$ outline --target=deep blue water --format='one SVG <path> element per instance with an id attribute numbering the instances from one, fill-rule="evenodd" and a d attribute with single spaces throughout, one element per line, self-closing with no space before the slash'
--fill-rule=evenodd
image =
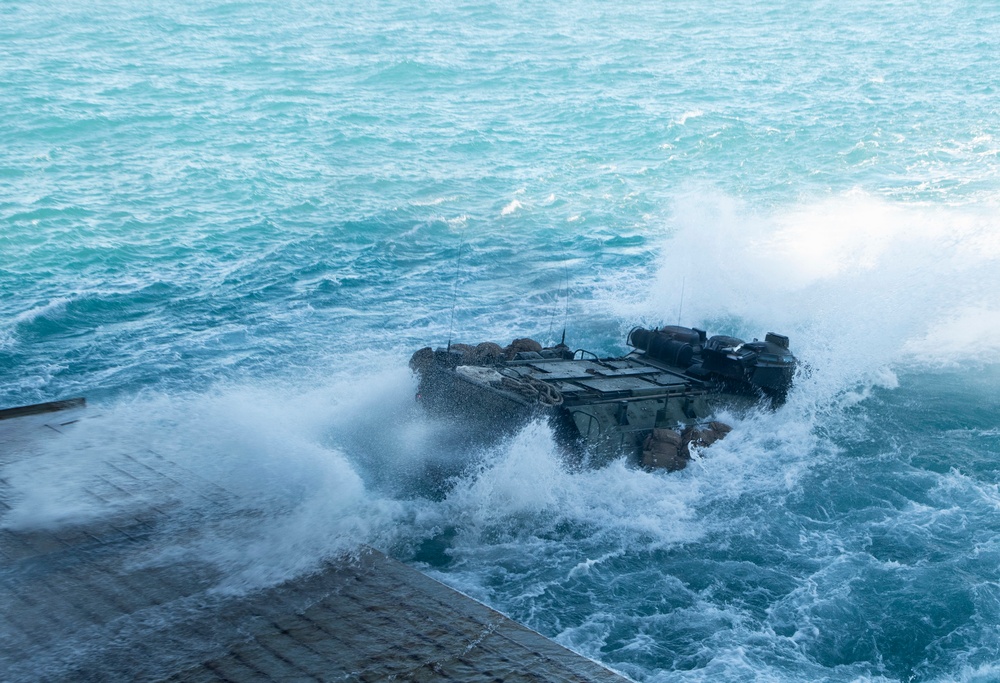
<path id="1" fill-rule="evenodd" d="M 265 524 L 238 530 L 220 517 L 187 552 L 219 564 L 238 590 L 282 580 L 362 542 L 376 545 L 542 632 L 638 680 L 1000 681 L 1000 212 L 1000 7 L 992 3 L 924 2 L 696 3 L 481 3 L 159 2 L 7 2 L 0 7 L 0 406 L 86 395 L 104 416 L 73 437 L 81 459 L 150 445 L 230 483 Z M 615 354 L 630 326 L 678 320 L 747 337 L 782 331 L 812 368 L 779 412 L 735 419 L 735 432 L 680 475 L 649 474 L 617 463 L 596 472 L 567 471 L 546 427 L 533 425 L 496 449 L 470 447 L 414 406 L 408 354 L 426 344 L 534 336 Z M 80 512 L 78 469 L 5 472 L 24 502 L 0 524 L 51 524 Z M 206 515 L 193 498 L 179 514 Z"/>

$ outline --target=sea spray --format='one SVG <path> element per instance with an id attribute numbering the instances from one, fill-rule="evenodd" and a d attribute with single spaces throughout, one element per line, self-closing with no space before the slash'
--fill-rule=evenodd
<path id="1" fill-rule="evenodd" d="M 373 544 L 639 680 L 985 681 L 995 679 L 1000 617 L 997 494 L 997 202 L 1000 182 L 994 74 L 1000 72 L 996 9 L 986 4 L 838 2 L 819 6 L 639 2 L 612 10 L 588 0 L 552 7 L 381 3 L 365 8 L 326 3 L 101 4 L 14 2 L 0 8 L 0 393 L 4 407 L 85 394 L 92 414 L 28 463 L 2 466 L 12 502 L 0 525 L 68 532 L 75 525 L 157 517 L 153 548 L 127 560 L 151 568 L 183 559 L 207 578 L 196 599 L 24 654 L 7 671 L 15 681 L 60 674 L 150 639 L 158 623 L 210 609 L 228 596 L 300 575 L 361 543 Z M 421 415 L 405 360 L 416 348 L 447 344 L 451 307 L 458 342 L 548 336 L 603 355 L 619 354 L 631 325 L 674 323 L 684 289 L 683 323 L 750 339 L 771 330 L 787 334 L 807 367 L 780 411 L 728 417 L 735 430 L 680 474 L 652 474 L 617 462 L 595 471 L 566 468 L 545 424 L 535 424 L 494 448 L 470 443 L 459 425 Z M 141 473 L 159 457 L 179 463 L 175 487 Z M 127 486 L 131 495 L 96 500 L 84 492 L 103 479 Z M 3 569 L 6 585 L 33 591 L 33 574 L 20 565 Z"/>

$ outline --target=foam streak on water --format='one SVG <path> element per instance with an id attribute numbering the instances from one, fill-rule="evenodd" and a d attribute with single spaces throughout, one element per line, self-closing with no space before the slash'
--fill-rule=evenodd
<path id="1" fill-rule="evenodd" d="M 919 2 L 714 3 L 500 3 L 160 2 L 11 2 L 0 5 L 0 406 L 86 395 L 102 414 L 31 463 L 4 467 L 14 504 L 0 520 L 8 528 L 54 527 L 121 513 L 85 497 L 91 462 L 162 456 L 236 494 L 228 506 L 207 507 L 197 490 L 135 497 L 129 505 L 170 507 L 178 525 L 156 554 L 135 563 L 204 562 L 218 567 L 218 592 L 239 592 L 301 574 L 363 542 L 375 545 L 637 680 L 995 681 L 1000 621 L 1000 370 L 1000 118 L 997 107 L 1000 13 L 991 3 Z M 684 472 L 666 477 L 615 464 L 596 472 L 568 469 L 546 425 L 532 424 L 503 444 L 483 448 L 415 408 L 407 357 L 424 344 L 533 336 L 615 354 L 632 324 L 676 323 L 749 337 L 785 332 L 809 367 L 781 411 L 729 418 L 735 431 Z"/>

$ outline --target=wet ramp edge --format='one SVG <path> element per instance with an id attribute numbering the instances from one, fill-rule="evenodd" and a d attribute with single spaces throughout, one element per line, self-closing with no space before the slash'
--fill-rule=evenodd
<path id="1" fill-rule="evenodd" d="M 223 576 L 218 567 L 189 557 L 172 559 L 159 556 L 165 544 L 182 545 L 205 514 L 224 517 L 236 510 L 231 492 L 151 450 L 133 453 L 107 449 L 102 457 L 82 462 L 80 494 L 110 513 L 53 525 L 0 527 L 0 622 L 0 670 L 9 681 L 378 681 L 391 679 L 425 681 L 624 681 L 622 677 L 375 549 L 362 546 L 354 555 L 323 564 L 316 572 L 265 588 L 237 593 L 218 590 Z M 4 434 L 19 445 L 7 451 L 0 464 L 18 463 L 29 472 L 53 458 L 76 458 L 72 448 L 45 451 L 44 445 L 63 444 L 64 418 L 22 417 L 5 421 Z M 6 520 L 22 494 L 0 476 L 0 512 Z M 182 504 L 190 495 L 204 499 L 198 516 Z"/>
<path id="2" fill-rule="evenodd" d="M 627 680 L 600 665 L 565 648 L 472 599 L 369 547 L 358 558 L 331 565 L 324 572 L 280 586 L 248 599 L 238 610 L 255 616 L 250 637 L 232 645 L 226 653 L 163 679 L 169 681 L 330 681 L 343 680 L 380 681 L 390 679 L 428 681 L 622 681 Z M 288 609 L 288 600 L 296 595 L 323 596 L 305 610 Z"/>

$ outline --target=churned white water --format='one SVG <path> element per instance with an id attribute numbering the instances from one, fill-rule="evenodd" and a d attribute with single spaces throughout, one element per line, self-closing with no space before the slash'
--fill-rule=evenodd
<path id="1" fill-rule="evenodd" d="M 4 467 L 13 503 L 0 520 L 7 529 L 49 528 L 122 513 L 85 495 L 93 462 L 165 457 L 192 473 L 190 487 L 130 498 L 127 506 L 170 506 L 178 533 L 134 563 L 206 562 L 219 568 L 218 592 L 242 592 L 298 576 L 367 542 L 637 680 L 995 681 L 1000 621 L 1000 369 L 1000 130 L 997 106 L 1000 13 L 993 5 L 953 3 L 668 4 L 393 3 L 341 5 L 293 2 L 6 3 L 0 10 L 0 398 L 3 407 L 84 394 L 102 418 L 85 421 L 33 462 Z M 534 423 L 498 446 L 470 444 L 451 426 L 419 411 L 407 359 L 420 346 L 529 336 L 619 354 L 630 326 L 679 322 L 748 338 L 779 331 L 809 367 L 780 411 L 729 418 L 735 431 L 680 474 L 647 473 L 618 462 L 599 470 L 567 469 L 546 425 Z M 229 502 L 208 504 L 199 487 L 224 481 Z"/>

